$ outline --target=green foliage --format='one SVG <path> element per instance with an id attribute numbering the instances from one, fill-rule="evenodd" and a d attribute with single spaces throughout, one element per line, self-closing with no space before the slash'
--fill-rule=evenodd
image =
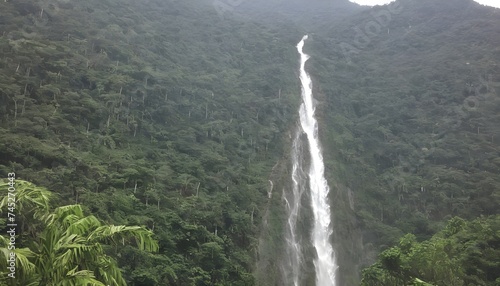
<path id="1" fill-rule="evenodd" d="M 323 141 L 326 151 L 325 158 L 331 171 L 331 178 L 347 186 L 355 194 L 352 200 L 364 246 L 359 252 L 367 258 L 364 263 L 371 263 L 375 255 L 395 245 L 404 233 L 413 233 L 419 241 L 428 239 L 444 226 L 444 222 L 455 215 L 471 220 L 481 215 L 494 215 L 499 213 L 500 167 L 497 163 L 499 147 L 499 68 L 492 63 L 498 61 L 498 26 L 499 16 L 495 9 L 484 7 L 472 1 L 399 0 L 401 12 L 391 14 L 390 20 L 375 34 L 364 29 L 377 21 L 375 15 L 388 12 L 387 7 L 377 7 L 350 18 L 336 26 L 325 27 L 312 37 L 310 71 L 317 88 L 316 96 L 324 103 L 319 105 L 318 112 L 323 118 Z M 340 48 L 343 42 L 357 47 L 348 61 Z M 450 234 L 460 227 L 459 222 L 448 230 Z M 476 48 L 471 49 L 471 42 L 478 43 Z"/>
<path id="2" fill-rule="evenodd" d="M 414 235 L 408 234 L 401 239 L 399 245 L 386 250 L 381 253 L 377 262 L 363 271 L 362 285 L 451 285 L 496 285 L 499 278 L 498 267 L 500 267 L 500 238 L 498 234 L 500 230 L 500 215 L 488 217 L 482 217 L 469 222 L 457 217 L 451 219 L 445 229 L 435 235 L 429 240 L 421 242 L 417 242 Z"/>
<path id="3" fill-rule="evenodd" d="M 281 31 L 230 17 L 222 22 L 211 3 L 205 1 L 187 2 L 156 0 L 145 3 L 135 1 L 33 2 L 21 0 L 1 3 L 0 40 L 0 130 L 5 136 L 0 136 L 0 177 L 14 170 L 18 177 L 58 191 L 57 205 L 80 204 L 97 218 L 116 225 L 144 225 L 155 231 L 159 241 L 160 252 L 153 256 L 125 248 L 103 249 L 125 270 L 123 278 L 131 285 L 251 285 L 259 226 L 265 208 L 268 174 L 283 152 L 281 140 L 295 113 L 297 87 L 293 71 L 296 63 L 293 34 L 282 36 Z M 122 229 L 97 229 L 95 235 L 125 234 Z M 86 276 L 77 269 L 72 276 Z"/>
<path id="4" fill-rule="evenodd" d="M 139 249 L 151 252 L 158 251 L 158 243 L 152 237 L 152 232 L 143 227 L 135 226 L 125 226 L 103 225 L 95 216 L 85 216 L 81 205 L 70 205 L 58 207 L 51 212 L 48 208 L 50 193 L 46 190 L 21 180 L 16 180 L 16 213 L 25 214 L 23 218 L 25 223 L 29 222 L 32 229 L 28 235 L 22 233 L 23 240 L 15 245 L 17 271 L 15 280 L 7 277 L 6 273 L 2 273 L 3 282 L 11 285 L 126 285 L 125 281 L 114 259 L 104 253 L 103 244 L 115 245 L 127 243 L 134 239 Z M 10 253 L 11 242 L 7 236 L 1 236 L 2 269 L 8 269 L 6 263 Z M 6 192 L 6 184 L 2 184 L 2 192 Z M 25 216 L 30 213 L 34 214 L 30 218 Z M 2 203 L 6 201 L 6 197 L 2 197 Z"/>
<path id="5" fill-rule="evenodd" d="M 494 63 L 498 58 L 498 14 L 469 1 L 399 0 L 405 8 L 347 62 L 338 47 L 341 42 L 353 43 L 353 27 L 364 27 L 374 16 L 343 3 L 334 13 L 362 12 L 335 25 L 317 24 L 331 18 L 324 2 L 306 6 L 315 16 L 310 18 L 300 7 L 299 24 L 291 24 L 280 15 L 259 23 L 238 19 L 237 13 L 254 4 L 249 2 L 235 8 L 234 14 L 221 20 L 210 1 L 47 1 L 15 0 L 0 3 L 0 177 L 14 171 L 21 178 L 57 191 L 55 206 L 79 204 L 100 220 L 115 225 L 144 225 L 155 231 L 159 241 L 159 254 L 148 254 L 125 247 L 102 249 L 124 269 L 124 278 L 130 285 L 251 285 L 260 226 L 266 212 L 270 215 L 265 235 L 272 235 L 271 250 L 279 252 L 283 216 L 277 199 L 270 204 L 267 195 L 269 174 L 288 151 L 284 138 L 294 122 L 299 92 L 295 72 L 297 67 L 295 46 L 301 35 L 295 27 L 304 23 L 316 31 L 307 48 L 312 57 L 308 67 L 315 83 L 322 136 L 329 182 L 346 185 L 333 194 L 337 238 L 343 236 L 338 248 L 341 259 L 362 261 L 360 251 L 352 242 L 360 229 L 369 256 L 389 247 L 383 264 L 391 270 L 390 283 L 425 284 L 425 276 L 415 275 L 410 280 L 405 260 L 416 241 L 430 238 L 449 217 L 458 215 L 467 219 L 498 213 L 500 179 L 498 154 L 499 69 Z M 32 211 L 26 211 L 21 219 L 22 236 L 42 232 L 33 222 Z M 461 232 L 465 222 L 457 220 L 444 231 L 450 238 Z M 90 272 L 67 269 L 69 279 L 92 278 Z M 392 247 L 403 233 L 413 233 L 416 238 L 406 237 L 399 252 Z M 100 229 L 100 235 L 125 234 L 125 229 Z M 385 273 L 381 265 L 367 270 L 374 279 Z M 470 252 L 470 258 L 480 264 L 489 264 L 479 258 L 480 248 Z M 82 221 L 73 232 L 96 223 L 91 219 Z M 444 245 L 424 245 L 439 254 Z M 26 209 L 43 205 L 43 200 L 28 203 Z M 429 271 L 434 267 L 421 261 L 422 270 Z M 284 177 L 287 171 L 284 166 L 275 177 Z M 37 188 L 25 186 L 39 199 Z M 270 252 L 266 270 L 276 257 Z M 281 14 L 297 15 L 293 8 Z M 466 278 L 473 282 L 478 273 Z M 263 25 L 272 21 L 273 29 Z M 449 279 L 444 275 L 432 279 Z"/>

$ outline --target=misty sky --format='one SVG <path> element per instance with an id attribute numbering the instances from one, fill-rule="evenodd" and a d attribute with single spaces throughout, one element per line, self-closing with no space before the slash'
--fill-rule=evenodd
<path id="1" fill-rule="evenodd" d="M 395 1 L 393 0 L 349 0 L 352 2 L 359 3 L 357 4 L 364 5 L 380 5 L 389 3 Z M 500 8 L 500 0 L 473 0 L 475 1 L 482 4 Z"/>

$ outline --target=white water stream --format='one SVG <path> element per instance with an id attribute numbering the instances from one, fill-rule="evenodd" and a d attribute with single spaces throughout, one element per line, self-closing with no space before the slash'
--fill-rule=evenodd
<path id="1" fill-rule="evenodd" d="M 286 228 L 287 263 L 284 270 L 286 285 L 300 286 L 301 263 L 303 263 L 302 254 L 302 240 L 297 230 L 297 225 L 300 213 L 302 196 L 307 188 L 307 176 L 303 170 L 303 156 L 301 136 L 302 130 L 297 130 L 293 143 L 292 156 L 292 193 L 287 193 L 283 189 L 283 199 L 285 200 L 288 217 Z"/>
<path id="2" fill-rule="evenodd" d="M 336 286 L 335 278 L 337 268 L 333 248 L 330 242 L 330 236 L 332 232 L 330 207 L 328 199 L 329 188 L 324 175 L 324 163 L 318 135 L 318 123 L 315 117 L 315 109 L 312 90 L 312 81 L 305 69 L 305 64 L 310 57 L 302 51 L 304 44 L 308 37 L 306 34 L 296 46 L 300 55 L 300 79 L 302 87 L 302 103 L 299 110 L 300 118 L 300 130 L 294 140 L 292 154 L 293 165 L 292 174 L 292 193 L 288 195 L 283 194 L 287 207 L 288 214 L 287 229 L 287 253 L 288 261 L 285 279 L 291 284 L 298 286 L 300 282 L 302 257 L 301 244 L 297 230 L 297 224 L 301 207 L 301 197 L 306 189 L 310 192 L 311 206 L 314 221 L 311 238 L 317 255 L 314 261 L 317 286 Z M 301 132 L 306 133 L 309 156 L 309 168 L 306 173 L 303 169 L 303 158 L 300 137 Z"/>

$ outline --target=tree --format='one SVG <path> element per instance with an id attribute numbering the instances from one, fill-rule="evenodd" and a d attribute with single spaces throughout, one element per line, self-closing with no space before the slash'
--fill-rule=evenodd
<path id="1" fill-rule="evenodd" d="M 497 285 L 499 278 L 498 268 L 500 264 L 499 253 L 500 239 L 498 235 L 500 228 L 500 215 L 488 217 L 483 217 L 468 222 L 460 218 L 452 218 L 444 229 L 427 241 L 417 242 L 414 235 L 405 235 L 401 240 L 398 246 L 393 247 L 381 253 L 377 262 L 363 271 L 362 285 L 408 285 L 419 286 L 440 285 L 447 286 L 480 285 L 492 286 Z"/>
<path id="2" fill-rule="evenodd" d="M 134 241 L 140 250 L 153 252 L 158 250 L 158 242 L 153 239 L 151 231 L 139 226 L 118 226 L 102 224 L 95 216 L 85 216 L 81 205 L 69 205 L 58 207 L 54 211 L 40 215 L 47 210 L 41 202 L 48 202 L 47 197 L 41 197 L 41 193 L 47 195 L 46 190 L 38 188 L 27 182 L 18 181 L 18 212 L 22 214 L 25 206 L 35 206 L 33 218 L 27 218 L 31 223 L 42 227 L 41 231 L 29 238 L 22 249 L 16 249 L 16 260 L 20 275 L 14 280 L 7 280 L 10 285 L 126 285 L 116 261 L 105 252 L 106 245 L 112 245 L 125 244 Z M 0 263 L 5 264 L 9 254 L 7 247 L 8 238 L 3 236 L 0 242 Z M 6 265 L 2 265 L 2 272 L 6 269 Z M 5 198 L 0 202 L 4 203 Z"/>

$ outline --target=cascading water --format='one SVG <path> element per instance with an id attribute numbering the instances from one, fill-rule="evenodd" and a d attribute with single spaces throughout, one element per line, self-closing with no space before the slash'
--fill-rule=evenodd
<path id="1" fill-rule="evenodd" d="M 293 166 L 292 167 L 292 192 L 287 194 L 283 189 L 283 198 L 285 201 L 288 214 L 286 238 L 287 248 L 287 263 L 284 269 L 284 279 L 287 285 L 299 286 L 302 257 L 301 240 L 298 235 L 297 230 L 297 224 L 300 212 L 302 196 L 306 189 L 307 177 L 303 170 L 303 157 L 302 144 L 300 136 L 302 132 L 298 130 L 293 142 L 292 157 Z"/>
<path id="2" fill-rule="evenodd" d="M 314 115 L 315 111 L 312 90 L 312 80 L 305 70 L 305 64 L 310 57 L 302 51 L 304 44 L 308 37 L 306 34 L 296 46 L 300 55 L 300 79 L 302 87 L 302 103 L 299 110 L 300 120 L 300 129 L 294 140 L 294 147 L 292 151 L 292 193 L 287 195 L 283 194 L 286 204 L 288 213 L 287 230 L 287 254 L 288 260 L 285 280 L 289 280 L 287 284 L 299 285 L 300 277 L 300 265 L 302 261 L 301 242 L 298 238 L 297 229 L 297 223 L 299 215 L 302 194 L 307 187 L 310 193 L 312 211 L 314 222 L 311 239 L 317 255 L 314 262 L 317 286 L 336 286 L 335 278 L 337 267 L 332 246 L 330 242 L 330 236 L 332 232 L 330 225 L 330 208 L 328 200 L 329 187 L 324 176 L 324 164 L 318 134 L 318 123 Z M 306 176 L 302 176 L 303 172 L 303 159 L 300 138 L 302 132 L 306 134 L 309 152 L 309 169 Z M 308 180 L 308 186 L 305 185 Z"/>

